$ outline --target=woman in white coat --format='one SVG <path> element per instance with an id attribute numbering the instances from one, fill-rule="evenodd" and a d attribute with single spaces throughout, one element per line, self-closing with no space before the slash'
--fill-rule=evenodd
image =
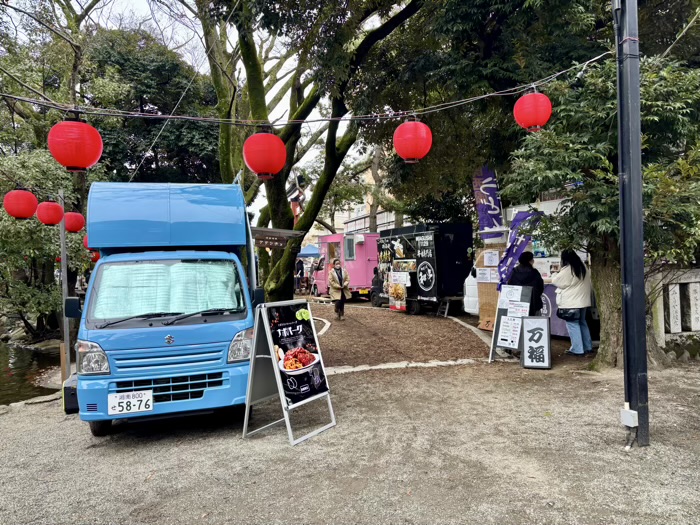
<path id="1" fill-rule="evenodd" d="M 573 250 L 564 250 L 561 255 L 561 270 L 552 278 L 552 282 L 556 287 L 558 314 L 566 323 L 571 342 L 571 348 L 565 354 L 577 356 L 583 356 L 588 353 L 592 353 L 592 342 L 590 332 L 586 320 L 586 313 L 591 304 L 591 276 L 585 265 Z"/>

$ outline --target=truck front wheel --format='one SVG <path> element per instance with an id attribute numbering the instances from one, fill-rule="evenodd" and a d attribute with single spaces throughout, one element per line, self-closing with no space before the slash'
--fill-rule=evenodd
<path id="1" fill-rule="evenodd" d="M 371 303 L 373 307 L 381 307 L 381 299 L 378 293 L 374 292 L 371 296 Z"/>
<path id="2" fill-rule="evenodd" d="M 109 435 L 111 432 L 112 424 L 112 420 L 104 420 L 102 421 L 93 421 L 89 422 L 90 430 L 93 436 L 98 437 L 103 437 Z"/>

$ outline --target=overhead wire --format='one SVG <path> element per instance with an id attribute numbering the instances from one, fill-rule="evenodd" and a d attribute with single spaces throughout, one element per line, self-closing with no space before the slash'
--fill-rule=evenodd
<path id="1" fill-rule="evenodd" d="M 213 49 L 211 45 L 209 49 L 195 69 L 194 74 L 180 96 L 171 113 L 170 117 L 174 116 L 175 112 L 184 98 L 190 87 L 199 74 L 198 70 L 201 66 L 204 60 L 208 59 L 209 56 Z M 151 145 L 145 153 L 140 162 L 134 170 L 129 178 L 128 182 L 132 181 L 148 156 L 149 152 L 153 149 L 157 141 L 163 132 L 170 120 L 166 119 Z M 235 4 L 233 5 L 229 14 L 224 23 L 224 27 L 228 26 L 231 17 L 237 8 L 241 0 L 237 0 Z"/>
<path id="2" fill-rule="evenodd" d="M 550 83 L 560 76 L 578 69 L 584 69 L 590 64 L 612 53 L 606 52 L 585 62 L 557 72 L 536 81 L 499 91 L 416 109 L 389 111 L 384 112 L 340 117 L 322 117 L 310 119 L 292 119 L 271 123 L 262 120 L 228 119 L 183 115 L 134 112 L 115 109 L 84 107 L 75 108 L 65 104 L 53 103 L 1 92 L 0 96 L 61 111 L 70 111 L 92 116 L 149 119 L 160 120 L 179 120 L 220 124 L 225 124 L 244 127 L 258 127 L 262 126 L 283 127 L 289 124 L 307 124 L 327 122 L 373 121 L 394 120 L 411 116 L 425 115 L 450 109 L 492 97 L 514 96 L 528 91 L 536 87 L 540 87 Z"/>

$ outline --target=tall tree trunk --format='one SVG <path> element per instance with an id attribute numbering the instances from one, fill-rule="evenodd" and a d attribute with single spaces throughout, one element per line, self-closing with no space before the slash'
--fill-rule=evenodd
<path id="1" fill-rule="evenodd" d="M 591 274 L 600 321 L 600 346 L 596 357 L 592 365 L 596 367 L 611 367 L 622 366 L 623 360 L 622 313 L 622 295 L 621 270 L 618 262 L 604 255 L 592 254 L 591 263 Z"/>
<path id="2" fill-rule="evenodd" d="M 377 216 L 379 208 L 379 201 L 378 197 L 380 190 L 381 177 L 379 171 L 379 167 L 382 154 L 381 146 L 377 145 L 375 147 L 371 169 L 371 173 L 374 184 L 374 190 L 371 195 L 371 201 L 369 209 L 369 231 L 375 233 L 377 232 L 378 225 L 377 224 Z"/>
<path id="3" fill-rule="evenodd" d="M 402 212 L 395 212 L 395 216 L 394 227 L 397 228 L 402 227 L 404 222 L 404 216 Z"/>
<path id="4" fill-rule="evenodd" d="M 592 254 L 592 260 L 591 274 L 600 321 L 600 345 L 597 355 L 592 364 L 593 368 L 618 367 L 624 366 L 624 355 L 622 315 L 622 289 L 621 268 L 615 257 L 608 257 L 612 253 L 616 254 L 619 248 L 613 243 L 606 254 Z M 650 367 L 662 367 L 666 360 L 665 354 L 656 342 L 653 331 L 653 324 L 651 316 L 648 311 L 646 326 L 647 360 Z"/>

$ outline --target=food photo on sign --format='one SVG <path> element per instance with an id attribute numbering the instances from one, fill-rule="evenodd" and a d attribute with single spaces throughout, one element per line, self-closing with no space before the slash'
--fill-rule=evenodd
<path id="1" fill-rule="evenodd" d="M 322 362 L 312 323 L 312 317 L 307 304 L 298 304 L 268 308 L 273 350 L 281 376 L 284 393 L 290 403 L 296 403 L 328 390 Z"/>

